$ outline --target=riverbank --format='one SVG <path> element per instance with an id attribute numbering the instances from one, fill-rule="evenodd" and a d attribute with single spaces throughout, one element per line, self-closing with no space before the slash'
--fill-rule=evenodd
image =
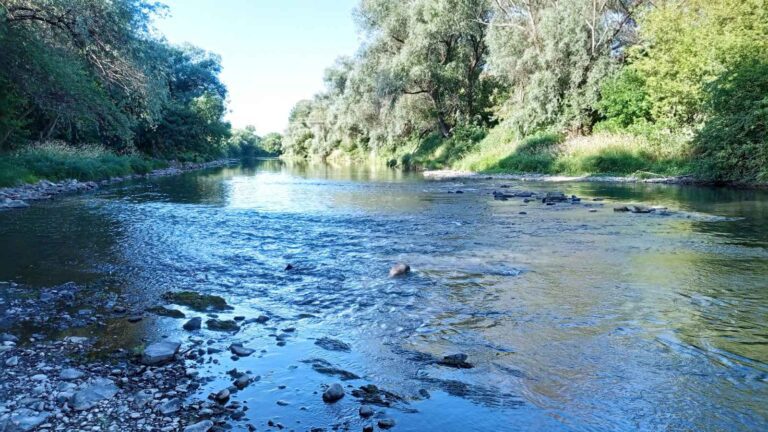
<path id="1" fill-rule="evenodd" d="M 428 170 L 423 172 L 424 178 L 428 180 L 442 181 L 462 179 L 479 179 L 488 180 L 493 179 L 530 182 L 551 182 L 555 183 L 568 182 L 591 182 L 614 183 L 646 183 L 669 184 L 704 184 L 692 176 L 650 177 L 646 178 L 637 176 L 613 176 L 589 175 L 575 176 L 540 174 L 533 173 L 527 174 L 501 173 L 480 173 L 471 171 L 453 170 Z"/>
<path id="2" fill-rule="evenodd" d="M 103 186 L 130 180 L 164 176 L 177 175 L 185 172 L 229 165 L 233 163 L 231 158 L 202 163 L 195 163 L 187 162 L 181 163 L 173 161 L 168 163 L 167 167 L 155 169 L 143 174 L 128 174 L 121 176 L 110 177 L 99 181 L 80 181 L 76 179 L 69 179 L 57 182 L 46 180 L 40 180 L 35 183 L 12 187 L 0 188 L 0 210 L 30 207 L 29 201 L 49 200 L 63 194 L 93 191 Z"/>

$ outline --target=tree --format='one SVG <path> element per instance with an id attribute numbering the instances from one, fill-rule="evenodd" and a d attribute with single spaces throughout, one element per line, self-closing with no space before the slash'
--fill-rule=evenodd
<path id="1" fill-rule="evenodd" d="M 505 79 L 510 85 L 510 97 L 501 107 L 500 114 L 516 129 L 526 134 L 537 130 L 551 127 L 579 132 L 588 132 L 597 119 L 596 105 L 599 95 L 599 85 L 602 79 L 619 66 L 623 50 L 635 40 L 634 19 L 645 3 L 641 0 L 574 0 L 563 2 L 544 0 L 496 0 L 493 17 L 489 23 L 490 64 L 493 73 Z"/>

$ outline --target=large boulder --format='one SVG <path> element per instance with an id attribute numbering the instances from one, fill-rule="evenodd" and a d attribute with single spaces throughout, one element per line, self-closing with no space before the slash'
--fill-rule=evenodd
<path id="1" fill-rule="evenodd" d="M 142 363 L 146 365 L 159 365 L 167 363 L 173 360 L 180 347 L 180 343 L 173 341 L 160 341 L 152 344 L 145 349 L 142 356 Z"/>

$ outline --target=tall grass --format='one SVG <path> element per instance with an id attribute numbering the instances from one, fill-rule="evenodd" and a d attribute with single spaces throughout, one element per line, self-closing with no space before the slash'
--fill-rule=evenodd
<path id="1" fill-rule="evenodd" d="M 454 165 L 455 168 L 480 172 L 540 173 L 551 174 L 586 175 L 598 175 L 603 174 L 648 176 L 657 175 L 679 175 L 690 171 L 690 156 L 687 152 L 688 147 L 680 139 L 656 140 L 643 136 L 626 134 L 600 133 L 589 136 L 566 138 L 560 134 L 542 133 L 521 139 L 508 129 L 498 126 L 468 154 Z"/>
<path id="2" fill-rule="evenodd" d="M 97 180 L 136 173 L 143 174 L 166 165 L 162 161 L 148 159 L 135 154 L 118 155 L 102 146 L 92 145 L 73 147 L 60 142 L 46 142 L 32 145 L 11 153 L 0 154 L 0 187 L 17 185 L 34 182 L 43 179 L 57 181 L 66 179 L 89 180 Z"/>

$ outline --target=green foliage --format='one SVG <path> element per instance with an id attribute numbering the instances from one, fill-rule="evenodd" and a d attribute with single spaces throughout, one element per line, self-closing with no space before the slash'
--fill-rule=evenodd
<path id="1" fill-rule="evenodd" d="M 707 87 L 721 75 L 746 58 L 753 58 L 768 51 L 768 7 L 764 0 L 667 0 L 655 3 L 640 20 L 639 26 L 642 43 L 633 48 L 631 56 L 632 66 L 642 78 L 654 121 L 675 128 L 697 128 L 706 120 L 708 99 Z"/>
<path id="2" fill-rule="evenodd" d="M 640 74 L 630 67 L 621 70 L 621 72 L 603 82 L 600 91 L 601 99 L 597 102 L 596 107 L 605 120 L 601 125 L 604 130 L 618 131 L 625 130 L 630 127 L 651 121 L 651 105 L 646 92 L 645 81 Z"/>
<path id="3" fill-rule="evenodd" d="M 59 139 L 73 144 L 98 143 L 121 153 L 130 153 L 134 147 L 158 157 L 200 160 L 221 156 L 231 127 L 222 119 L 225 113 L 226 89 L 218 77 L 221 70 L 219 58 L 194 47 L 173 47 L 155 36 L 150 25 L 153 15 L 165 8 L 154 2 L 141 0 L 7 0 L 0 3 L 0 145 L 0 151 L 23 147 L 29 142 Z"/>
<path id="4" fill-rule="evenodd" d="M 118 155 L 101 146 L 90 146 L 72 147 L 59 142 L 49 142 L 49 143 L 27 146 L 17 151 L 0 156 L 0 187 L 32 182 L 42 179 L 54 181 L 67 179 L 90 180 L 97 180 L 137 173 L 142 174 L 164 166 L 162 162 L 145 158 L 136 154 Z"/>
<path id="5" fill-rule="evenodd" d="M 700 158 L 699 175 L 713 179 L 742 182 L 768 182 L 768 53 L 763 53 L 761 58 L 747 59 L 722 75 L 706 88 L 709 98 L 709 118 L 694 140 Z"/>

